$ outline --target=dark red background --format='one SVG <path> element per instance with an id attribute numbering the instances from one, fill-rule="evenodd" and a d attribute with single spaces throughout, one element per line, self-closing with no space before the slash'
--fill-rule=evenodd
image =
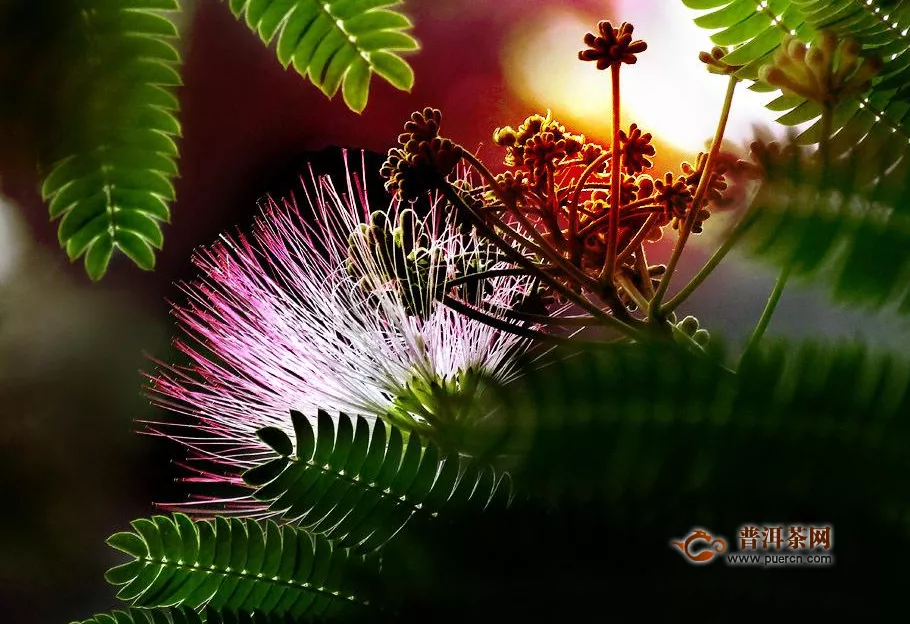
<path id="1" fill-rule="evenodd" d="M 8 505 L 0 527 L 0 601 L 6 622 L 49 623 L 80 619 L 116 604 L 101 574 L 119 559 L 103 541 L 134 518 L 152 512 L 152 501 L 173 500 L 183 492 L 172 480 L 181 473 L 168 462 L 177 451 L 163 441 L 137 436 L 134 419 L 151 415 L 139 394 L 142 380 L 136 370 L 149 367 L 143 351 L 167 358 L 167 338 L 174 333 L 166 299 L 179 297 L 174 281 L 193 277 L 189 256 L 195 247 L 213 242 L 221 232 L 249 224 L 261 195 L 290 188 L 308 160 L 328 169 L 338 166 L 337 152 L 314 154 L 333 145 L 384 152 L 393 145 L 409 112 L 428 105 L 443 109 L 443 132 L 495 163 L 500 156 L 489 140 L 496 126 L 514 125 L 534 111 L 506 88 L 500 58 L 504 35 L 517 19 L 543 2 L 520 0 L 412 0 L 405 5 L 424 49 L 409 58 L 417 76 L 413 93 L 403 93 L 374 78 L 368 107 L 361 116 L 347 110 L 340 98 L 330 101 L 292 70 L 281 69 L 273 54 L 220 1 L 202 0 L 186 27 L 180 170 L 172 222 L 165 229 L 165 246 L 154 272 L 141 272 L 124 257 L 116 257 L 102 283 L 90 285 L 80 263 L 68 264 L 37 191 L 39 183 L 26 140 L 17 135 L 0 148 L 2 189 L 24 216 L 47 280 L 27 277 L 34 293 L 9 298 L 28 327 L 21 352 L 34 351 L 37 340 L 45 338 L 65 352 L 25 381 L 0 382 L 0 405 L 5 412 L 0 431 L 0 467 L 6 480 L 2 494 Z M 692 303 L 691 310 L 731 340 L 740 339 L 756 319 L 768 289 L 768 275 L 720 273 Z M 782 326 L 793 331 L 821 326 L 808 299 L 783 302 L 777 314 Z M 608 13 L 608 3 L 598 0 L 577 0 L 571 7 L 591 13 L 593 23 Z M 693 249 L 682 271 L 689 272 L 706 254 Z"/>

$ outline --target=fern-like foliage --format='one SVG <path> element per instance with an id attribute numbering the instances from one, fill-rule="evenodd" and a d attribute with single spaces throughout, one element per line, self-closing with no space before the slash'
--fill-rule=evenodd
<path id="1" fill-rule="evenodd" d="M 185 606 L 195 609 L 203 607 L 219 610 L 261 611 L 275 616 L 326 616 L 364 610 L 369 603 L 364 579 L 369 578 L 372 562 L 336 547 L 322 536 L 312 536 L 293 526 L 279 527 L 276 523 L 223 518 L 194 522 L 183 514 L 135 520 L 132 524 L 134 531 L 118 533 L 108 539 L 110 545 L 132 556 L 133 560 L 109 570 L 106 575 L 108 582 L 121 587 L 117 597 L 141 607 Z"/>
<path id="2" fill-rule="evenodd" d="M 910 362 L 899 356 L 871 352 L 862 345 L 806 343 L 796 346 L 781 342 L 748 354 L 735 374 L 720 359 L 649 344 L 588 351 L 527 374 L 502 392 L 506 408 L 533 428 L 533 442 L 524 467 L 514 475 L 516 486 L 534 495 L 562 500 L 599 499 L 612 509 L 625 511 L 641 521 L 663 515 L 680 524 L 697 521 L 705 526 L 735 526 L 751 518 L 791 517 L 798 509 L 833 522 L 851 514 L 897 524 L 910 506 L 910 460 L 905 451 L 910 435 Z"/>
<path id="3" fill-rule="evenodd" d="M 742 66 L 736 75 L 743 79 L 758 81 L 758 70 L 770 60 L 785 36 L 793 34 L 799 37 L 810 36 L 814 32 L 808 24 L 798 6 L 789 0 L 769 0 L 765 2 L 758 0 L 682 0 L 683 4 L 692 9 L 709 11 L 693 20 L 699 27 L 718 31 L 711 35 L 711 40 L 718 46 L 733 47 L 732 51 L 723 60 L 733 66 Z M 756 90 L 767 90 L 766 86 L 758 85 Z"/>
<path id="4" fill-rule="evenodd" d="M 878 151 L 890 153 L 892 165 L 905 157 L 910 139 L 910 124 L 907 80 L 910 69 L 910 37 L 906 35 L 910 20 L 910 11 L 906 3 L 883 0 L 735 0 L 683 0 L 685 5 L 694 9 L 716 9 L 695 19 L 696 24 L 711 29 L 722 29 L 711 37 L 717 45 L 734 46 L 734 50 L 724 59 L 731 65 L 744 65 L 736 76 L 757 81 L 749 88 L 759 91 L 775 91 L 773 87 L 757 80 L 757 72 L 762 65 L 768 64 L 787 35 L 810 41 L 823 29 L 854 38 L 862 44 L 864 51 L 880 53 L 884 66 L 868 93 L 845 99 L 832 112 L 832 130 L 836 135 L 831 147 L 833 153 L 842 154 L 859 147 L 867 153 Z M 797 138 L 802 145 L 816 144 L 821 138 L 821 110 L 818 105 L 799 96 L 781 95 L 767 105 L 769 109 L 783 113 L 776 121 L 791 126 L 818 119 Z"/>
<path id="5" fill-rule="evenodd" d="M 54 165 L 45 177 L 41 192 L 49 204 L 51 218 L 60 218 L 58 238 L 72 261 L 84 255 L 86 272 L 97 281 L 106 271 L 114 251 L 119 249 L 145 270 L 155 267 L 155 249 L 162 247 L 161 223 L 169 220 L 168 201 L 175 199 L 172 179 L 176 174 L 177 148 L 174 139 L 181 132 L 176 116 L 178 105 L 172 90 L 181 83 L 177 68 L 181 59 L 171 43 L 178 31 L 163 11 L 178 11 L 177 0 L 100 0 L 86 3 L 79 26 L 82 45 L 73 60 L 70 95 L 74 98 L 70 105 L 77 108 L 80 127 L 62 139 Z"/>
<path id="6" fill-rule="evenodd" d="M 775 266 L 788 265 L 795 276 L 821 280 L 830 286 L 836 301 L 878 307 L 896 302 L 901 313 L 910 312 L 910 288 L 906 277 L 910 274 L 910 167 L 906 162 L 888 169 L 892 155 L 868 152 L 869 146 L 862 146 L 843 159 L 832 154 L 824 163 L 798 150 L 768 151 L 761 157 L 764 174 L 762 185 L 741 225 L 747 252 Z"/>
<path id="7" fill-rule="evenodd" d="M 335 419 L 323 411 L 319 411 L 316 430 L 302 413 L 292 411 L 296 445 L 278 428 L 266 428 L 259 434 L 280 456 L 246 472 L 244 481 L 258 488 L 254 497 L 271 502 L 270 510 L 314 533 L 326 535 L 342 547 L 349 547 L 368 552 L 386 544 L 414 515 L 433 516 L 453 508 L 482 510 L 490 504 L 505 505 L 512 498 L 508 476 L 466 458 L 442 454 L 434 444 L 424 445 L 418 436 L 412 435 L 405 441 L 400 430 L 377 419 L 371 426 L 362 416 L 354 420 L 342 413 Z"/>
<path id="8" fill-rule="evenodd" d="M 399 53 L 419 49 L 419 44 L 407 31 L 413 26 L 406 16 L 388 8 L 400 4 L 400 0 L 229 0 L 230 8 L 238 18 L 243 15 L 247 24 L 268 45 L 277 37 L 276 51 L 279 60 L 286 69 L 290 64 L 331 99 L 341 87 L 344 100 L 349 108 L 359 113 L 366 107 L 371 75 L 376 73 L 398 89 L 410 91 L 414 81 L 413 71 Z"/>
<path id="9" fill-rule="evenodd" d="M 97 614 L 90 619 L 72 624 L 294 624 L 298 621 L 288 616 L 268 615 L 258 611 L 250 613 L 241 611 L 219 610 L 208 608 L 200 612 L 185 607 L 165 608 L 138 608 L 134 607 L 127 610 L 115 610 L 108 614 Z"/>
<path id="10" fill-rule="evenodd" d="M 204 624 L 201 616 L 194 610 L 186 608 L 157 608 L 153 609 L 131 608 L 127 610 L 115 610 L 108 614 L 98 614 L 89 619 L 77 622 L 71 624 Z"/>
<path id="11" fill-rule="evenodd" d="M 910 37 L 906 34 L 910 23 L 910 11 L 906 3 L 886 0 L 823 0 L 793 0 L 815 30 L 828 29 L 842 36 L 849 36 L 858 40 L 865 50 L 877 52 L 884 62 L 884 67 L 875 81 L 869 94 L 842 103 L 835 112 L 835 129 L 841 128 L 836 146 L 841 152 L 858 145 L 868 150 L 883 149 L 886 142 L 891 150 L 897 150 L 893 163 L 907 151 L 907 144 L 910 140 L 910 125 L 907 80 L 910 76 Z M 782 123 L 798 123 L 812 118 L 813 107 L 806 104 L 801 105 L 780 119 Z M 801 142 L 808 144 L 818 142 L 819 123 L 801 135 Z M 897 141 L 889 141 L 892 134 L 896 135 Z M 779 107 L 789 102 L 778 102 Z M 799 108 L 806 109 L 800 115 Z"/>

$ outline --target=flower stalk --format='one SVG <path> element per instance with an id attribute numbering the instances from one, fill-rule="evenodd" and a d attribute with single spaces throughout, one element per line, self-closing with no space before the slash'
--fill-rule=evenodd
<path id="1" fill-rule="evenodd" d="M 791 265 L 787 264 L 783 268 L 777 279 L 760 318 L 749 339 L 741 357 L 741 361 L 757 348 L 769 324 L 784 290 L 790 275 L 791 269 Z"/>
<path id="2" fill-rule="evenodd" d="M 620 151 L 620 65 L 617 63 L 611 66 L 612 98 L 612 114 L 613 130 L 611 164 L 611 183 L 610 206 L 606 259 L 606 263 L 599 279 L 608 291 L 614 288 L 613 281 L 616 259 L 619 222 L 621 170 L 622 155 Z"/>
<path id="3" fill-rule="evenodd" d="M 728 78 L 728 84 L 719 120 L 707 159 L 704 164 L 704 168 L 690 208 L 668 262 L 666 271 L 649 306 L 649 315 L 654 321 L 663 318 L 665 312 L 660 305 L 668 289 L 677 265 L 691 233 L 700 207 L 709 186 L 712 177 L 714 164 L 721 145 L 731 108 L 733 95 L 739 79 L 732 75 Z"/>
<path id="4" fill-rule="evenodd" d="M 441 189 L 446 198 L 455 206 L 471 216 L 476 227 L 516 264 L 566 298 L 584 309 L 588 312 L 602 324 L 613 328 L 627 335 L 635 335 L 635 328 L 629 326 L 617 319 L 612 317 L 583 297 L 579 295 L 559 281 L 553 278 L 512 246 L 496 233 L 474 209 L 466 203 L 452 187 L 446 184 Z"/>
<path id="5" fill-rule="evenodd" d="M 669 290 L 684 251 L 692 235 L 700 234 L 712 211 L 730 206 L 726 174 L 734 167 L 720 150 L 742 67 L 727 63 L 727 50 L 718 47 L 699 56 L 711 73 L 728 76 L 727 88 L 710 148 L 690 162 L 681 162 L 681 171 L 651 175 L 655 151 L 651 135 L 633 123 L 628 129 L 621 128 L 621 65 L 635 63 L 648 44 L 632 38 L 633 26 L 602 21 L 583 38 L 587 48 L 577 54 L 582 61 L 595 62 L 598 70 L 610 69 L 612 130 L 609 145 L 600 145 L 570 131 L 550 114 L 531 114 L 519 125 L 495 128 L 493 142 L 505 150 L 506 171 L 495 175 L 476 155 L 439 134 L 440 111 L 429 109 L 413 114 L 384 167 L 388 190 L 409 201 L 414 190 L 437 188 L 454 209 L 512 265 L 504 269 L 534 280 L 542 292 L 537 310 L 501 310 L 503 318 L 555 326 L 579 324 L 583 320 L 613 328 L 626 337 L 637 340 L 649 336 L 680 337 L 673 312 L 702 284 L 746 230 L 752 218 L 750 210 L 702 269 L 667 302 Z M 876 66 L 876 61 L 859 61 L 856 43 L 843 43 L 835 56 L 831 35 L 825 35 L 819 52 L 806 52 L 801 44 L 787 43 L 786 58 L 778 54 L 780 67 L 764 74 L 799 93 L 828 76 L 829 89 L 842 94 L 863 86 Z M 679 231 L 666 264 L 648 264 L 648 245 L 662 238 L 668 225 Z M 459 162 L 480 176 L 480 185 L 453 184 L 448 179 Z M 483 272 L 455 277 L 454 285 L 478 284 L 494 277 Z M 823 98 L 822 134 L 830 134 L 833 105 Z M 585 313 L 564 324 L 556 317 L 575 305 Z M 707 330 L 697 329 L 692 342 L 701 349 L 709 338 Z M 826 158 L 827 141 L 822 141 L 821 158 Z"/>

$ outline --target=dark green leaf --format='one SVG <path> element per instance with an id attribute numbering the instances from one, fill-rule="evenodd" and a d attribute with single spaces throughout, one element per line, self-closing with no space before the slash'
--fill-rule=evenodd
<path id="1" fill-rule="evenodd" d="M 738 231 L 748 253 L 775 266 L 788 265 L 796 278 L 824 283 L 838 301 L 872 308 L 910 300 L 906 277 L 910 271 L 910 257 L 906 252 L 910 245 L 910 148 L 899 137 L 891 137 L 885 149 L 868 152 L 869 145 L 858 146 L 844 156 L 830 155 L 827 164 L 805 154 L 786 158 L 765 157 L 762 167 L 765 171 L 764 181 Z M 890 167 L 897 152 L 903 152 L 900 164 Z"/>
<path id="2" fill-rule="evenodd" d="M 151 554 L 115 568 L 107 575 L 111 582 L 122 587 L 119 597 L 147 607 L 170 606 L 177 602 L 186 607 L 196 609 L 206 605 L 214 609 L 234 609 L 248 612 L 260 608 L 269 600 L 269 613 L 274 617 L 286 615 L 300 617 L 312 614 L 304 605 L 315 605 L 318 596 L 322 604 L 349 614 L 364 611 L 369 597 L 355 595 L 347 586 L 343 575 L 328 575 L 326 570 L 351 568 L 367 573 L 373 564 L 342 549 L 333 548 L 322 536 L 313 538 L 292 527 L 280 528 L 271 521 L 262 525 L 253 520 L 225 519 L 198 521 L 198 544 L 193 537 L 187 549 L 181 535 L 190 529 L 186 518 L 157 516 L 153 521 L 141 519 L 132 524 L 141 533 L 128 540 L 120 534 L 111 538 L 111 543 L 136 545 L 137 541 L 162 545 L 150 549 Z M 255 622 L 238 616 L 238 622 Z M 224 612 L 219 618 L 236 617 Z"/>
<path id="3" fill-rule="evenodd" d="M 300 412 L 295 410 L 291 410 L 290 415 L 295 432 L 296 442 L 296 454 L 299 459 L 303 461 L 309 461 L 313 456 L 315 445 L 315 439 L 313 430 L 306 416 Z"/>
<path id="4" fill-rule="evenodd" d="M 118 227 L 115 231 L 118 247 L 140 268 L 144 270 L 152 270 L 155 265 L 155 257 L 153 249 L 146 239 L 129 230 L 125 230 Z"/>
<path id="5" fill-rule="evenodd" d="M 109 234 L 104 234 L 92 240 L 85 256 L 84 262 L 86 271 L 89 277 L 94 281 L 100 280 L 106 272 L 108 266 L 113 253 L 114 245 L 113 240 Z"/>
<path id="6" fill-rule="evenodd" d="M 288 461 L 284 456 L 270 461 L 266 463 L 250 469 L 243 473 L 243 479 L 245 483 L 254 486 L 263 486 L 279 476 L 287 465 Z"/>
<path id="7" fill-rule="evenodd" d="M 52 219 L 61 218 L 58 236 L 72 261 L 85 254 L 85 270 L 94 281 L 103 277 L 115 251 L 122 251 L 144 270 L 155 267 L 154 249 L 162 248 L 163 239 L 159 222 L 170 219 L 166 200 L 174 200 L 173 177 L 177 175 L 175 138 L 181 130 L 175 114 L 179 105 L 170 88 L 180 84 L 179 55 L 171 40 L 178 33 L 170 16 L 157 13 L 165 7 L 174 8 L 171 0 L 128 0 L 119 3 L 101 2 L 80 16 L 78 28 L 93 45 L 74 49 L 70 62 L 74 76 L 82 76 L 67 93 L 74 130 L 54 144 L 54 151 L 42 159 L 57 163 L 47 171 L 42 188 Z"/>
<path id="8" fill-rule="evenodd" d="M 134 608 L 127 610 L 116 610 L 108 614 L 97 614 L 90 619 L 72 624 L 204 624 L 262 624 L 296 624 L 295 620 L 289 616 L 257 611 L 235 611 L 208 607 L 203 610 L 201 615 L 192 609 L 184 607 L 162 608 Z"/>
<path id="9" fill-rule="evenodd" d="M 315 440 L 312 425 L 301 413 L 293 417 L 298 443 L 298 455 L 289 460 L 278 475 L 279 465 L 268 462 L 250 471 L 262 471 L 269 480 L 254 493 L 256 499 L 272 501 L 270 510 L 280 512 L 284 518 L 337 541 L 338 545 L 369 550 L 378 548 L 394 536 L 417 515 L 425 520 L 435 516 L 443 506 L 454 511 L 460 507 L 484 507 L 501 488 L 509 488 L 511 484 L 492 470 L 475 470 L 472 475 L 457 481 L 460 463 L 457 458 L 442 459 L 440 451 L 433 445 L 424 446 L 417 434 L 411 434 L 405 447 L 401 431 L 378 420 L 371 425 L 360 416 L 355 424 L 347 414 L 339 414 L 336 418 L 319 409 Z M 504 492 L 500 500 L 506 504 L 511 496 Z M 309 453 L 300 454 L 300 447 L 312 449 Z"/>
<path id="10" fill-rule="evenodd" d="M 292 454 L 294 449 L 290 439 L 284 431 L 276 427 L 266 427 L 258 430 L 257 435 L 262 441 L 282 457 L 286 457 Z"/>

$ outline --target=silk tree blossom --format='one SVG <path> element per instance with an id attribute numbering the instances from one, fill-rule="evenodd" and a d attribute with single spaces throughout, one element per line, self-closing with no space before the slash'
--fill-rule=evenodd
<path id="1" fill-rule="evenodd" d="M 260 427 L 275 425 L 294 437 L 289 413 L 292 408 L 314 418 L 318 409 L 390 420 L 404 428 L 438 438 L 448 428 L 486 417 L 475 413 L 483 375 L 505 382 L 517 374 L 517 359 L 529 346 L 529 340 L 457 312 L 437 300 L 450 279 L 483 260 L 486 246 L 452 219 L 443 201 L 432 201 L 424 219 L 395 201 L 379 215 L 399 225 L 395 241 L 409 240 L 421 246 L 407 258 L 422 254 L 423 284 L 400 265 L 409 261 L 376 254 L 366 233 L 374 220 L 358 177 L 348 172 L 344 192 L 339 192 L 330 178 L 311 176 L 303 189 L 316 217 L 307 223 L 293 201 L 269 202 L 254 225 L 252 236 L 223 236 L 217 244 L 197 252 L 193 260 L 203 277 L 182 286 L 189 303 L 172 309 L 187 338 L 175 340 L 175 346 L 190 362 L 184 366 L 160 364 L 158 374 L 151 376 L 150 397 L 155 404 L 190 417 L 179 423 L 150 423 L 150 432 L 179 442 L 190 450 L 191 481 L 242 487 L 241 472 L 265 461 L 273 452 L 255 436 Z M 507 275 L 491 278 L 486 289 L 476 289 L 471 304 L 498 319 L 530 290 L 527 278 Z M 237 496 L 209 496 L 170 508 L 188 506 L 189 510 L 262 514 L 266 508 L 249 497 L 248 489 Z M 411 294 L 422 296 L 421 314 L 413 314 Z M 505 268 L 505 263 L 486 264 L 487 269 Z"/>

